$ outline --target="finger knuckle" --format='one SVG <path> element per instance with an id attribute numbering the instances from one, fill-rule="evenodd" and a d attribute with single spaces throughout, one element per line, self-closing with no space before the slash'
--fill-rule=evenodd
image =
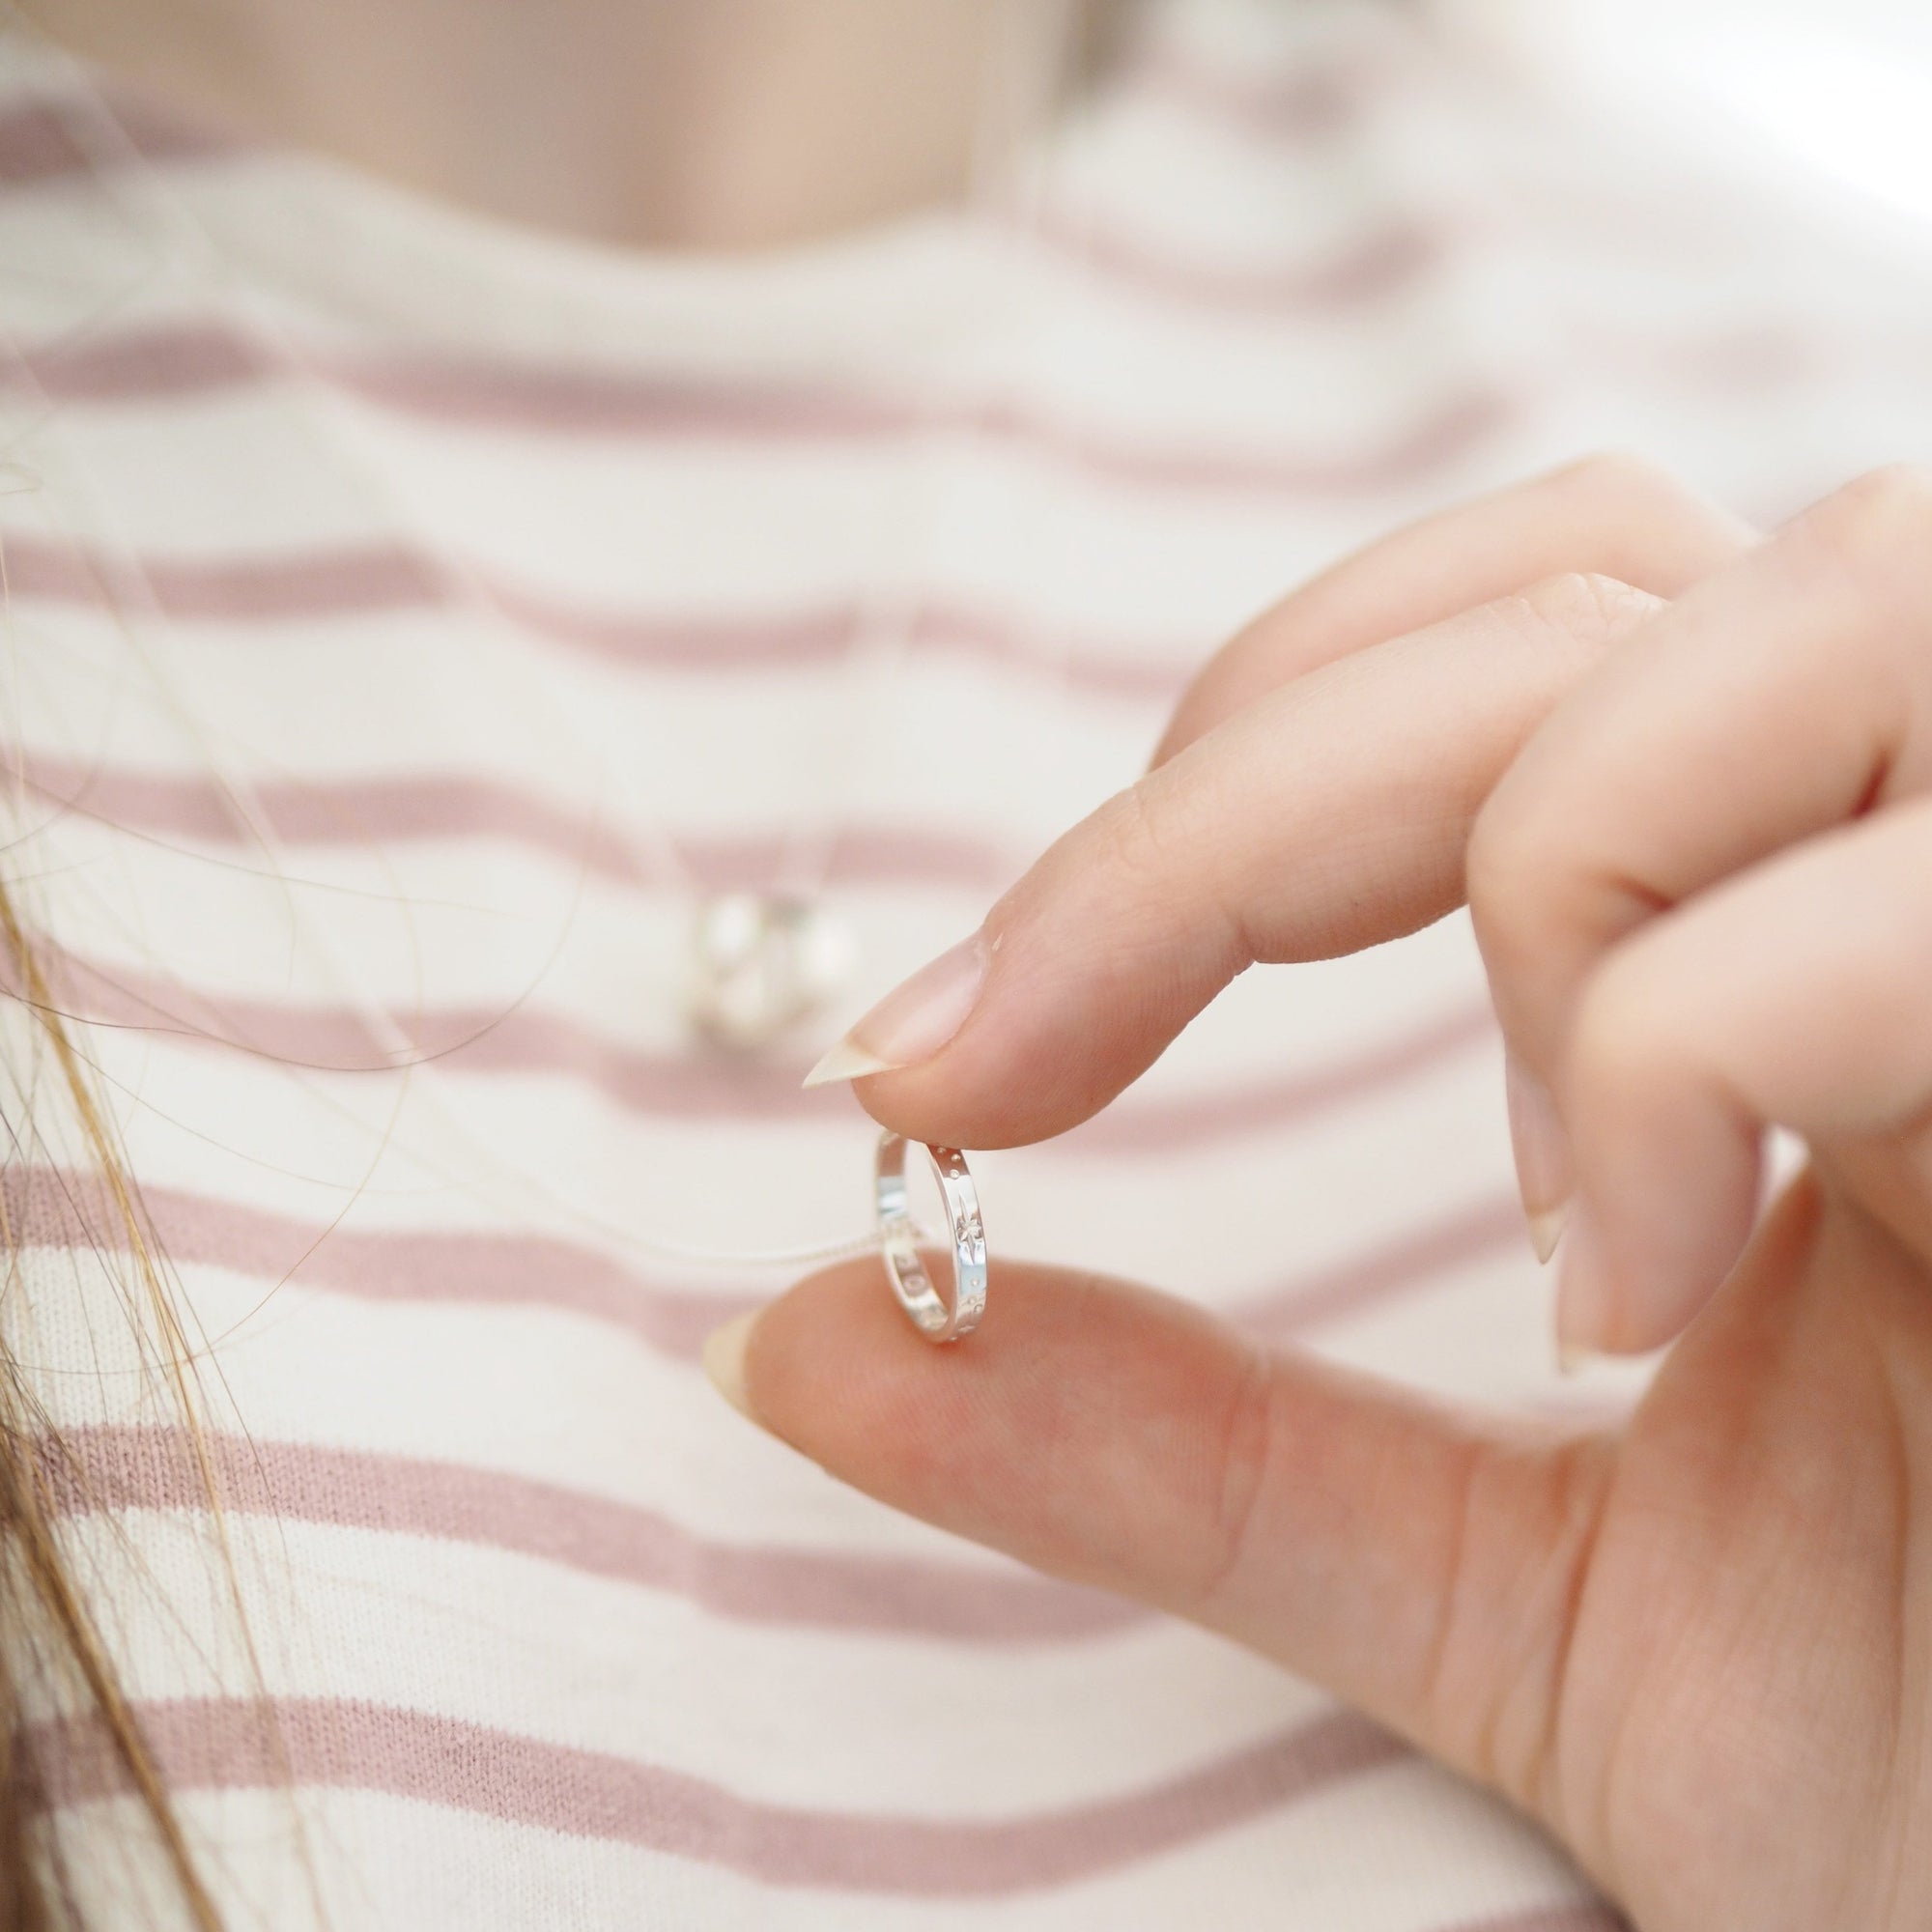
<path id="1" fill-rule="evenodd" d="M 1246 1567 L 1260 1514 L 1260 1504 L 1276 1440 L 1276 1380 L 1264 1352 L 1256 1349 L 1233 1390 L 1218 1441 L 1214 1464 L 1215 1499 L 1196 1594 L 1201 1606 L 1209 1607 L 1232 1588 Z"/>
<path id="2" fill-rule="evenodd" d="M 1158 796 L 1154 780 L 1150 779 L 1128 787 L 1109 799 L 1093 821 L 1101 862 L 1112 874 L 1149 890 L 1164 889 L 1175 869 L 1173 809 Z"/>
<path id="3" fill-rule="evenodd" d="M 1603 573 L 1579 570 L 1558 573 L 1532 583 L 1506 602 L 1537 632 L 1594 647 L 1611 641 L 1659 606 L 1656 598 L 1618 579 Z"/>
<path id="4" fill-rule="evenodd" d="M 1558 494 L 1585 497 L 1595 503 L 1649 505 L 1660 501 L 1678 502 L 1689 494 L 1683 484 L 1667 469 L 1634 451 L 1612 447 L 1590 452 L 1548 472 L 1547 484 Z"/>
<path id="5" fill-rule="evenodd" d="M 1211 817 L 1215 805 L 1209 793 L 1172 781 L 1171 768 L 1163 767 L 1109 800 L 1093 820 L 1100 873 L 1136 905 L 1160 914 L 1184 913 L 1193 923 L 1197 942 L 1208 937 L 1208 922 L 1216 922 L 1224 946 L 1247 959 L 1248 937 L 1236 898 L 1210 862 L 1216 845 Z"/>
<path id="6" fill-rule="evenodd" d="M 1628 451 L 1614 449 L 1596 453 L 1549 473 L 1542 479 L 1542 509 L 1570 535 L 1571 544 L 1614 575 L 1676 589 L 1752 536 L 1747 526 L 1662 467 Z"/>
<path id="7" fill-rule="evenodd" d="M 1426 1666 L 1421 1701 L 1430 1734 L 1445 1740 L 1453 1756 L 1526 1809 L 1554 1813 L 1562 1771 L 1559 1757 L 1572 1657 L 1570 1619 L 1587 1585 L 1615 1465 L 1613 1441 L 1593 1432 L 1553 1446 L 1476 1441 L 1464 1452 L 1457 1509 L 1445 1546 L 1440 1617 Z M 1533 1508 L 1542 1532 L 1527 1548 L 1511 1530 Z"/>
<path id="8" fill-rule="evenodd" d="M 1855 579 L 1867 587 L 1895 589 L 1922 607 L 1931 602 L 1923 588 L 1925 557 L 1932 549 L 1932 468 L 1899 463 L 1873 469 L 1851 481 L 1804 514 L 1793 531 L 1827 568 Z"/>
<path id="9" fill-rule="evenodd" d="M 1921 532 L 1932 524 L 1932 469 L 1911 463 L 1895 463 L 1868 470 L 1840 488 L 1819 507 L 1829 526 L 1842 527 L 1851 538 L 1906 530 Z"/>

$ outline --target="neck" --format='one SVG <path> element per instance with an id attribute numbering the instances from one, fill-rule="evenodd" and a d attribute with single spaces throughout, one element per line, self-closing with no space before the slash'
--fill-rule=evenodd
<path id="1" fill-rule="evenodd" d="M 989 158 L 986 150 L 1017 134 L 1057 79 L 1057 0 L 556 0 L 540 8 L 516 0 L 28 0 L 39 28 L 86 57 L 195 113 L 262 139 L 318 149 L 409 185 L 500 216 L 628 244 L 733 249 L 793 242 L 963 196 Z"/>

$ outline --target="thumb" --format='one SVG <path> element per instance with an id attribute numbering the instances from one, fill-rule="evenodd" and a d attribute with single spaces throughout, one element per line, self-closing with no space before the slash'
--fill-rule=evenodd
<path id="1" fill-rule="evenodd" d="M 937 1350 L 903 1321 L 870 1257 L 810 1276 L 767 1309 L 722 1329 L 705 1350 L 713 1379 L 747 1415 L 847 1483 L 901 1510 L 1069 1579 L 1125 1594 L 1224 1633 L 1321 1684 L 1462 1770 L 1537 1809 L 1556 1710 L 1567 1627 L 1610 1457 L 1605 1441 L 1512 1439 L 1378 1382 L 1299 1356 L 1269 1354 L 1191 1306 L 1139 1288 L 1066 1269 L 1003 1264 L 1000 1296 L 968 1345 Z"/>

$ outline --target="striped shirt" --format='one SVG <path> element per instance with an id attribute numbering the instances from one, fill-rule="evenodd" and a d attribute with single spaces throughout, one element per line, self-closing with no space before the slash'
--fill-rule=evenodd
<path id="1" fill-rule="evenodd" d="M 0 349 L 11 872 L 92 1060 L 183 1309 L 252 1663 L 197 1468 L 131 1338 L 127 1256 L 103 1184 L 58 1124 L 19 1140 L 3 1189 L 21 1271 L 5 1336 L 73 1451 L 56 1482 L 137 1709 L 233 1923 L 282 1928 L 1309 1926 L 1334 1932 L 1585 1932 L 1615 1920 L 1523 1822 L 1304 1685 L 1188 1627 L 1025 1572 L 846 1492 L 727 1412 L 696 1369 L 704 1333 L 784 1285 L 784 1269 L 677 1265 L 654 1242 L 755 1251 L 862 1231 L 872 1130 L 845 1090 L 800 1091 L 803 1066 L 867 998 L 970 928 L 1035 850 L 1138 772 L 1190 670 L 1243 619 L 1341 551 L 1454 497 L 1607 442 L 1641 449 L 1752 517 L 1776 517 L 1874 460 L 1932 455 L 1926 274 L 1561 115 L 1410 7 L 1190 0 L 1156 8 L 1123 66 L 1037 156 L 1025 217 L 928 215 L 826 244 L 736 261 L 623 252 L 526 233 L 436 206 L 315 158 L 237 146 L 100 88 L 24 42 L 0 55 Z M 1053 1145 L 976 1160 L 996 1248 L 1150 1278 L 1251 1327 L 1456 1396 L 1556 1406 L 1542 1291 L 1514 1203 L 1493 1030 L 1462 921 L 1350 961 L 1245 977 L 1117 1107 Z M 855 943 L 844 1009 L 770 1056 L 726 1059 L 693 1044 L 678 997 L 694 892 L 766 885 L 806 868 Z M 136 1812 L 70 1696 L 37 1686 L 35 1756 L 107 1924 L 133 1914 Z M 50 1078 L 16 1008 L 7 1013 L 12 1122 Z"/>

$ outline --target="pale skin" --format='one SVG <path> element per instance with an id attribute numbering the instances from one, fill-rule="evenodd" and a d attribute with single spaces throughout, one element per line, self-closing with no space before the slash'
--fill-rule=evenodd
<path id="1" fill-rule="evenodd" d="M 325 151 L 373 173 L 497 216 L 624 245 L 723 251 L 793 244 L 960 198 L 1048 103 L 1035 98 L 1037 30 L 1050 0 L 21 0 L 39 30 L 199 117 L 275 142 Z M 1099 57 L 1112 0 L 1072 0 L 1061 66 Z"/>
<path id="2" fill-rule="evenodd" d="M 867 1110 L 912 1137 L 972 1149 L 1039 1141 L 1104 1107 L 1239 970 L 1358 950 L 1469 903 L 1517 1076 L 1512 1096 L 1526 1212 L 1547 1234 L 1567 1203 L 1558 1323 L 1573 1350 L 1669 1352 L 1628 1420 L 1577 1434 L 1451 1407 L 1251 1340 L 1151 1290 L 1002 1256 L 984 1324 L 955 1349 L 921 1341 L 863 1259 L 812 1276 L 712 1350 L 720 1380 L 755 1420 L 862 1491 L 1048 1571 L 1133 1596 L 1226 1634 L 1333 1690 L 1536 1817 L 1646 1932 L 1917 1928 L 1932 1921 L 1932 477 L 1899 469 L 1863 477 L 1763 539 L 1634 462 L 1607 458 L 1451 511 L 1378 544 L 1277 606 L 1211 661 L 1183 699 L 1150 774 L 1064 837 L 988 915 L 999 948 L 966 1022 L 929 1060 L 856 1082 Z M 1764 1139 L 1774 1123 L 1804 1137 L 1809 1164 L 1757 1220 Z"/>

